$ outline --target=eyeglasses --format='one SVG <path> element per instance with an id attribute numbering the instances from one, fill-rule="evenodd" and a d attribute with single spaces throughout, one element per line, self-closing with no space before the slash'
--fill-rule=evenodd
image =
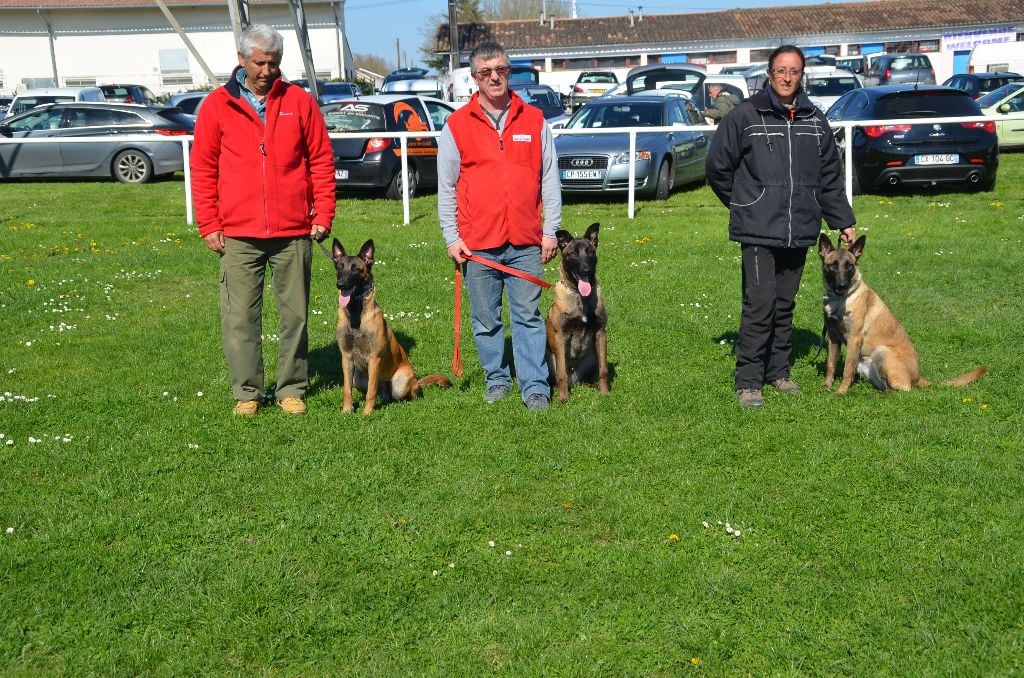
<path id="1" fill-rule="evenodd" d="M 510 71 L 510 66 L 501 66 L 494 68 L 484 68 L 477 71 L 475 75 L 479 78 L 484 79 L 489 79 L 493 73 L 500 77 L 506 77 Z"/>
<path id="2" fill-rule="evenodd" d="M 797 78 L 802 75 L 802 69 L 790 68 L 791 69 L 781 68 L 771 69 L 768 71 L 775 76 L 781 78 L 786 77 L 788 74 L 790 77 Z"/>

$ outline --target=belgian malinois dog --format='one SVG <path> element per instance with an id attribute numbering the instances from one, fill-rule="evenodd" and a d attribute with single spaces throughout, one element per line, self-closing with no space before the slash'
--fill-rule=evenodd
<path id="1" fill-rule="evenodd" d="M 551 381 L 557 386 L 559 402 L 568 401 L 570 385 L 597 380 L 599 393 L 609 394 L 609 382 L 606 333 L 607 315 L 603 297 L 596 276 L 599 223 L 593 223 L 582 238 L 575 238 L 568 231 L 558 230 L 556 235 L 561 256 L 558 281 L 555 286 L 554 300 L 547 316 L 547 340 Z"/>
<path id="2" fill-rule="evenodd" d="M 819 255 L 822 260 L 824 287 L 824 319 L 828 337 L 828 350 L 824 386 L 831 389 L 839 359 L 841 345 L 846 344 L 847 350 L 841 384 L 835 393 L 843 394 L 850 388 L 857 374 L 868 379 L 880 390 L 908 391 L 913 387 L 926 387 L 931 383 L 921 376 L 917 353 L 905 329 L 878 295 L 863 281 L 858 263 L 866 244 L 866 236 L 861 236 L 848 248 L 834 248 L 828 236 L 823 233 L 818 237 Z M 942 382 L 945 386 L 963 386 L 978 380 L 988 369 L 983 366 L 961 376 Z"/>
<path id="3" fill-rule="evenodd" d="M 389 402 L 415 399 L 421 395 L 421 385 L 451 386 L 451 382 L 443 375 L 433 374 L 417 379 L 406 353 L 386 323 L 383 313 L 376 301 L 374 279 L 371 272 L 375 251 L 373 240 L 367 240 L 362 246 L 357 256 L 347 256 L 343 245 L 335 237 L 332 248 L 332 257 L 336 266 L 339 307 L 336 335 L 342 358 L 343 380 L 343 412 L 353 413 L 352 388 L 354 384 L 366 397 L 362 415 L 368 415 L 374 410 L 377 400 Z"/>

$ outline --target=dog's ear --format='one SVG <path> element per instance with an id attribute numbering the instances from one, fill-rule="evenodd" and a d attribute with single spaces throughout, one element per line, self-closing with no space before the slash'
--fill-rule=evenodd
<path id="1" fill-rule="evenodd" d="M 598 238 L 600 223 L 593 223 L 587 230 L 584 237 L 591 241 L 596 250 L 598 246 Z"/>
<path id="2" fill-rule="evenodd" d="M 866 235 L 862 235 L 850 246 L 849 250 L 852 255 L 857 259 L 859 259 L 863 253 L 864 248 L 866 243 Z"/>
<path id="3" fill-rule="evenodd" d="M 825 232 L 819 234 L 818 244 L 819 256 L 823 259 L 834 250 L 830 239 Z"/>
<path id="4" fill-rule="evenodd" d="M 574 239 L 571 233 L 565 230 L 557 230 L 556 233 L 557 242 L 559 250 L 563 249 Z"/>
<path id="5" fill-rule="evenodd" d="M 334 262 L 338 263 L 342 257 L 346 256 L 344 248 L 338 239 L 334 237 L 332 245 L 332 257 Z"/>
<path id="6" fill-rule="evenodd" d="M 358 257 L 363 260 L 366 265 L 370 267 L 374 264 L 375 246 L 373 240 L 369 239 L 361 246 Z"/>

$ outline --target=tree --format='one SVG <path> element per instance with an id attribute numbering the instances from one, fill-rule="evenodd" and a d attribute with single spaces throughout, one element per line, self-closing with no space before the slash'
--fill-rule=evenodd
<path id="1" fill-rule="evenodd" d="M 380 75 L 386 75 L 393 70 L 389 62 L 377 55 L 367 54 L 355 54 L 353 58 L 356 68 L 361 68 Z"/>
<path id="2" fill-rule="evenodd" d="M 548 17 L 554 16 L 564 18 L 570 15 L 570 3 L 566 0 L 485 0 L 483 11 L 484 15 L 488 21 L 526 19 L 538 19 L 545 8 Z"/>
<path id="3" fill-rule="evenodd" d="M 443 73 L 448 71 L 448 56 L 444 54 L 437 54 L 437 48 L 439 33 L 443 27 L 447 30 L 449 19 L 447 13 L 434 15 L 424 26 L 421 31 L 426 39 L 420 48 L 423 61 L 428 67 Z M 456 12 L 458 24 L 479 24 L 484 22 L 484 15 L 480 6 L 480 0 L 456 0 Z"/>

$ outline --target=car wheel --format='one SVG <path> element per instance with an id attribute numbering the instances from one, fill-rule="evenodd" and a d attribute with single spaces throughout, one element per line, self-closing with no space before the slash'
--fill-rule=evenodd
<path id="1" fill-rule="evenodd" d="M 114 178 L 120 182 L 130 184 L 139 184 L 146 183 L 153 178 L 153 164 L 150 158 L 142 150 L 130 149 L 118 153 L 114 158 L 112 165 L 112 173 Z"/>
<path id="2" fill-rule="evenodd" d="M 398 200 L 402 199 L 403 193 L 401 168 L 399 167 L 386 191 L 386 198 Z M 410 164 L 408 167 L 408 191 L 410 199 L 415 197 L 418 186 L 418 175 L 416 169 Z"/>
<path id="3" fill-rule="evenodd" d="M 665 200 L 668 198 L 672 188 L 672 180 L 670 163 L 667 159 L 662 161 L 658 172 L 657 179 L 652 197 L 656 200 Z"/>

